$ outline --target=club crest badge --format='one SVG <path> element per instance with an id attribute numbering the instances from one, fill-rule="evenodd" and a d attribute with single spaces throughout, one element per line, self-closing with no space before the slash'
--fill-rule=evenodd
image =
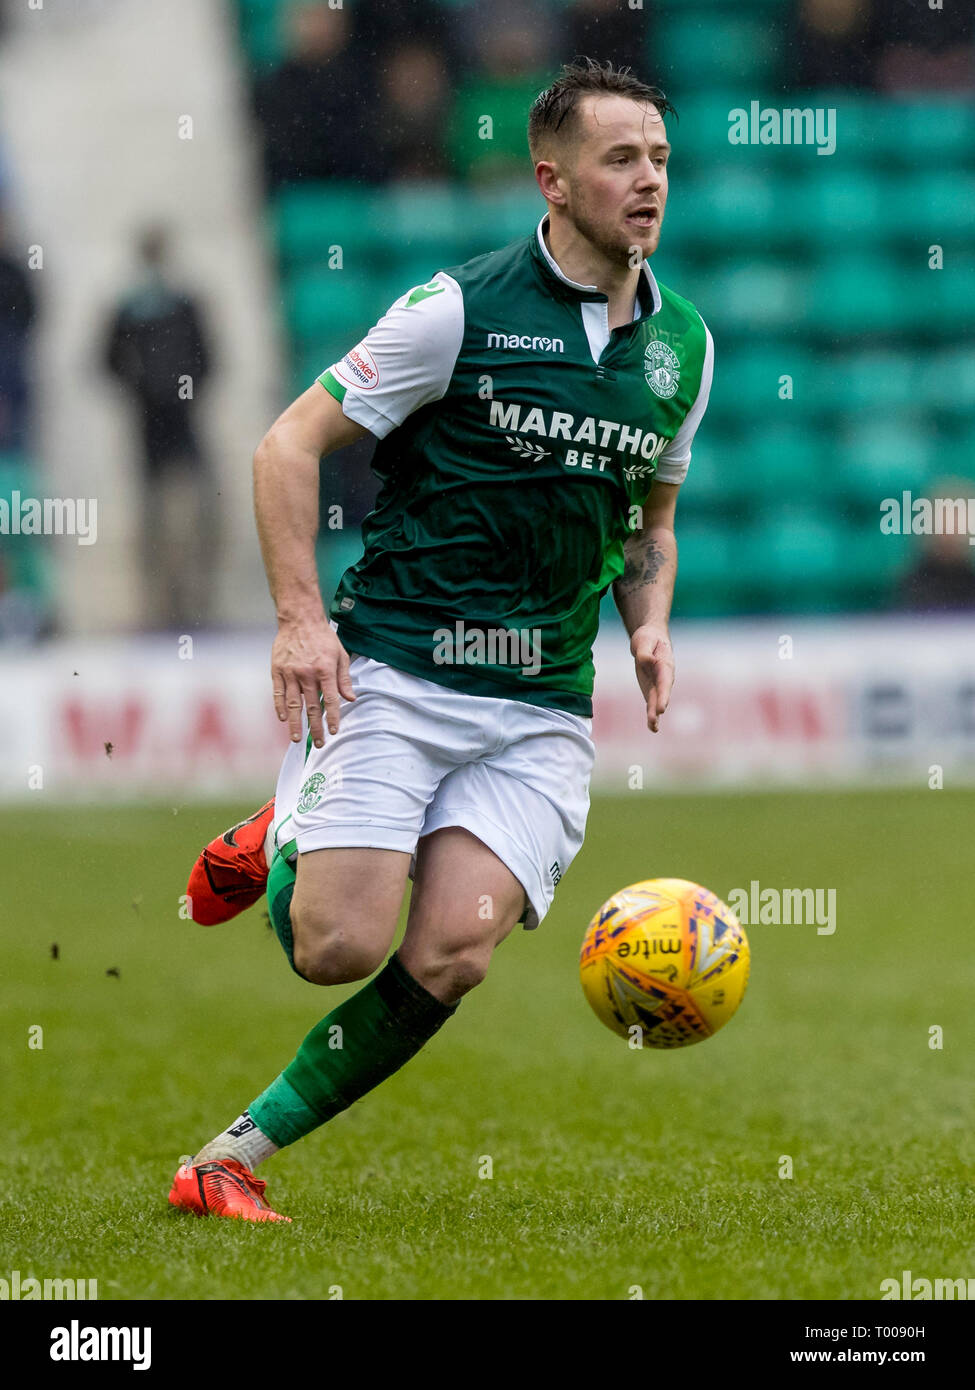
<path id="1" fill-rule="evenodd" d="M 675 352 L 667 344 L 655 339 L 648 346 L 645 353 L 645 375 L 647 383 L 657 396 L 663 399 L 670 399 L 677 393 L 680 377 L 680 362 Z"/>
<path id="2" fill-rule="evenodd" d="M 305 813 L 311 810 L 322 800 L 326 784 L 326 776 L 322 773 L 315 773 L 307 779 L 301 789 L 296 809 L 300 813 Z"/>

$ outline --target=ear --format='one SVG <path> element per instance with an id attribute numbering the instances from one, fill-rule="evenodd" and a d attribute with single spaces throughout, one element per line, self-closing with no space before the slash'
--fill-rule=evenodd
<path id="1" fill-rule="evenodd" d="M 542 160 L 535 166 L 535 175 L 540 191 L 547 202 L 560 206 L 565 205 L 566 199 L 558 166 L 555 162 Z"/>

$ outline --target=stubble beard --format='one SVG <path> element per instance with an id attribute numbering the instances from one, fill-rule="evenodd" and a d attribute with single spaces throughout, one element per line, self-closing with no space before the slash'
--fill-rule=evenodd
<path id="1" fill-rule="evenodd" d="M 614 238 L 609 231 L 590 210 L 584 199 L 577 199 L 572 209 L 572 221 L 576 228 L 595 249 L 611 264 L 624 268 L 630 265 L 630 247 L 619 234 Z"/>

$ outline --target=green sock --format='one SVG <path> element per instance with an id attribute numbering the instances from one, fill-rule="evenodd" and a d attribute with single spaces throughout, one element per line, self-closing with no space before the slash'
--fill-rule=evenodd
<path id="1" fill-rule="evenodd" d="M 433 1036 L 457 1008 L 440 1002 L 406 971 L 394 954 L 375 978 L 326 1016 L 305 1038 L 293 1061 L 249 1107 L 247 1111 L 262 1132 L 278 1147 L 289 1145 L 331 1119 L 405 1064 Z"/>
<path id="2" fill-rule="evenodd" d="M 269 872 L 266 892 L 270 921 L 294 971 L 300 975 L 294 966 L 293 940 L 290 916 L 290 907 L 295 885 L 296 875 L 294 864 L 289 860 L 297 858 L 297 850 L 294 840 L 280 852 L 275 850 Z"/>

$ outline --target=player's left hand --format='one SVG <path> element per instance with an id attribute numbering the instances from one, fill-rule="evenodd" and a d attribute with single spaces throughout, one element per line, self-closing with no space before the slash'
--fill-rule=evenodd
<path id="1" fill-rule="evenodd" d="M 645 626 L 635 630 L 631 637 L 630 647 L 635 663 L 637 679 L 647 706 L 647 726 L 653 732 L 658 732 L 660 719 L 668 706 L 675 675 L 673 651 L 668 631 L 663 628 Z"/>

